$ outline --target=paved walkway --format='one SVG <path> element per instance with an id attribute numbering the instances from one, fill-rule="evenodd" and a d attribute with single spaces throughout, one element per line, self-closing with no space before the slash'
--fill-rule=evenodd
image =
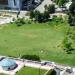
<path id="1" fill-rule="evenodd" d="M 37 68 L 40 69 L 38 68 L 42 69 L 49 70 L 51 69 L 55 69 L 54 68 L 51 64 L 51 66 L 47 65 L 42 65 L 38 63 L 30 62 L 25 62 L 27 61 L 24 62 L 25 66 L 30 67 Z"/>
<path id="2" fill-rule="evenodd" d="M 13 18 L 11 17 L 0 17 L 0 25 L 12 22 Z"/>
<path id="3" fill-rule="evenodd" d="M 11 75 L 15 75 L 16 71 L 17 72 L 24 66 L 35 68 L 48 70 L 53 69 L 57 72 L 57 75 L 75 75 L 75 68 L 73 68 L 73 72 L 72 73 L 66 72 L 67 68 L 70 69 L 70 67 L 68 67 L 61 65 L 54 63 L 56 62 L 50 62 L 49 60 L 48 64 L 43 64 L 41 63 L 46 61 L 44 61 L 40 62 L 28 60 L 21 59 L 8 57 L 4 56 L 0 56 L 0 58 L 4 57 L 7 58 L 14 59 L 18 65 L 18 67 L 14 70 L 10 71 L 6 71 L 1 68 L 3 67 L 0 67 L 0 73 L 3 73 Z"/>

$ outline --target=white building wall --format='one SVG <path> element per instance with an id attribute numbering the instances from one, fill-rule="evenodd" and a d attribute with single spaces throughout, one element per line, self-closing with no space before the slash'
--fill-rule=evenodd
<path id="1" fill-rule="evenodd" d="M 8 7 L 10 7 L 12 9 L 20 9 L 21 5 L 21 4 L 20 0 L 15 0 L 16 5 L 14 4 L 14 0 L 8 0 Z"/>

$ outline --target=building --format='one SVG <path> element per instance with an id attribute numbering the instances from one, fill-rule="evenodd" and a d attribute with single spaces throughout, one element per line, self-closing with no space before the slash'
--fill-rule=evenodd
<path id="1" fill-rule="evenodd" d="M 0 0 L 0 8 L 3 9 L 20 9 L 21 6 L 20 1 L 22 0 Z"/>
<path id="2" fill-rule="evenodd" d="M 4 59 L 1 61 L 0 60 L 0 65 L 5 71 L 6 69 L 6 71 L 15 69 L 17 66 L 16 62 L 14 60 L 10 59 L 6 59 L 8 58 Z"/>
<path id="3" fill-rule="evenodd" d="M 35 8 L 35 4 L 36 6 L 39 1 L 40 3 L 40 0 L 0 0 L 0 8 L 3 9 L 17 9 L 15 10 L 28 9 L 33 8 L 33 5 Z"/>

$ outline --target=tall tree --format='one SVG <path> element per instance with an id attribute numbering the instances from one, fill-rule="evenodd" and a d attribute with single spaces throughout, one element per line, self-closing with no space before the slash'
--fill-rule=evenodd
<path id="1" fill-rule="evenodd" d="M 62 5 L 63 7 L 65 3 L 69 1 L 70 0 L 55 0 L 56 4 L 60 6 L 61 7 Z"/>
<path id="2" fill-rule="evenodd" d="M 32 20 L 35 16 L 35 15 L 34 11 L 30 11 L 30 17 Z"/>
<path id="3" fill-rule="evenodd" d="M 71 26 L 75 26 L 75 2 L 73 2 L 70 6 L 69 11 L 69 15 L 68 22 L 70 25 Z"/>
<path id="4" fill-rule="evenodd" d="M 51 13 L 55 13 L 55 6 L 56 5 L 52 4 L 48 6 L 48 12 Z"/>
<path id="5" fill-rule="evenodd" d="M 72 2 L 71 6 L 70 4 L 69 12 L 73 15 L 75 15 L 75 0 L 74 2 Z"/>

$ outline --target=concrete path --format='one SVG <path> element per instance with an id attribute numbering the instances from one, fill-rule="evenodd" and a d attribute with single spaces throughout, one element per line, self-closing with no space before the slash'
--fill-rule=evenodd
<path id="1" fill-rule="evenodd" d="M 11 17 L 0 17 L 0 25 L 9 23 L 13 21 L 13 18 Z"/>
<path id="2" fill-rule="evenodd" d="M 24 66 L 35 68 L 48 70 L 53 69 L 57 72 L 57 75 L 75 75 L 75 68 L 73 68 L 73 72 L 72 73 L 66 72 L 66 70 L 71 68 L 71 67 L 57 64 L 55 62 L 47 61 L 43 60 L 45 61 L 42 60 L 41 62 L 35 61 L 27 60 L 18 58 L 8 57 L 4 56 L 0 56 L 0 58 L 4 57 L 7 58 L 14 59 L 18 65 L 18 66 L 15 70 L 9 71 L 5 71 L 1 68 L 3 67 L 0 67 L 0 73 L 10 74 L 11 75 L 16 73 L 17 72 Z M 42 62 L 50 62 L 47 64 L 43 64 Z"/>
<path id="3" fill-rule="evenodd" d="M 54 69 L 54 67 L 53 66 L 43 65 L 42 65 L 38 63 L 28 62 L 24 62 L 25 66 L 30 67 L 41 69 L 50 70 L 50 69 Z"/>

